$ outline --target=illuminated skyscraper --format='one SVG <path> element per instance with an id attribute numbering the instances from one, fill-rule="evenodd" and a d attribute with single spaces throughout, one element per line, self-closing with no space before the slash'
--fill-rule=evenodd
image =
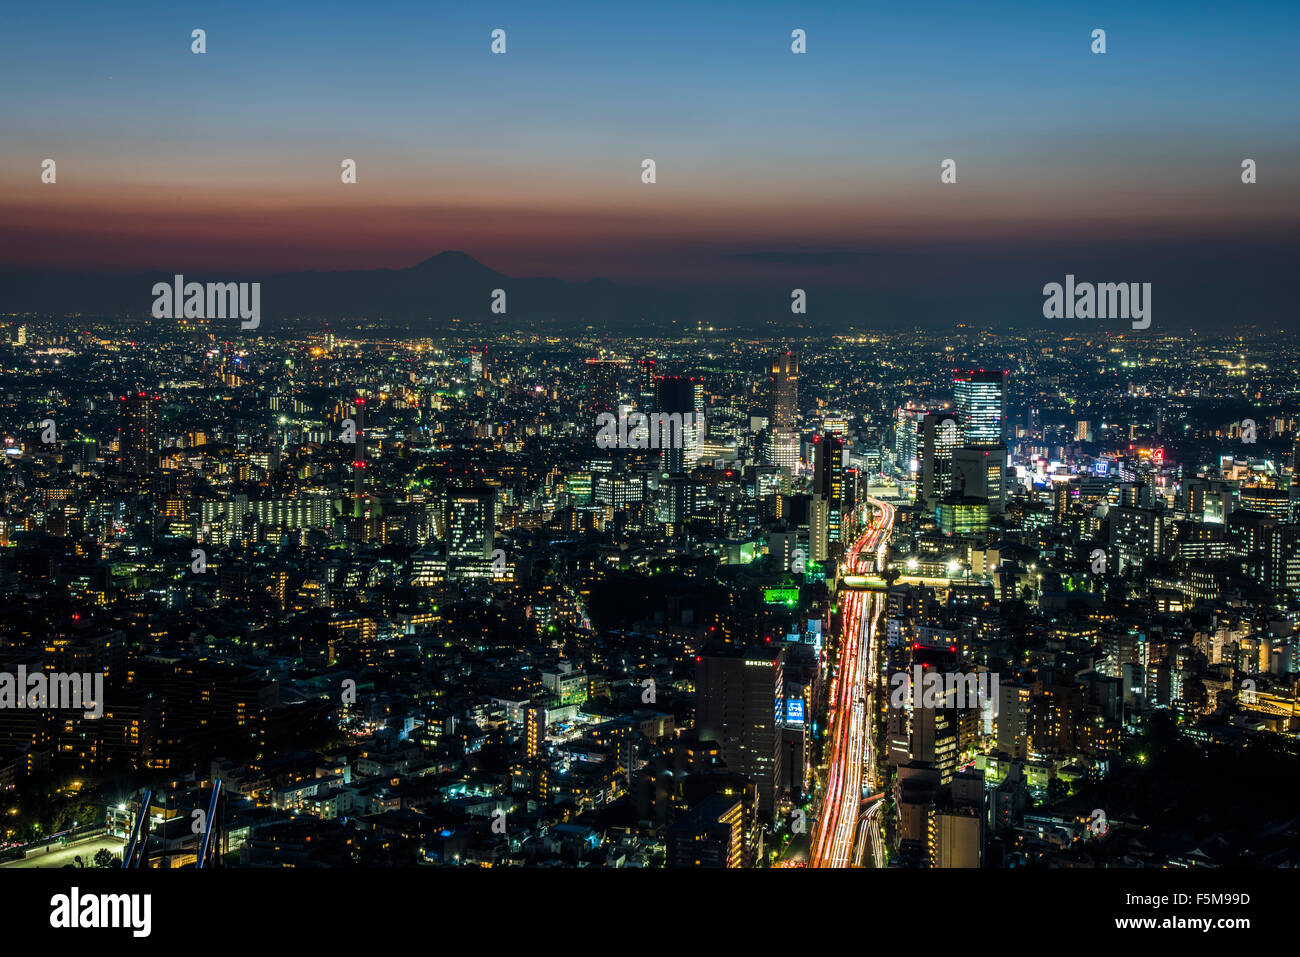
<path id="1" fill-rule="evenodd" d="M 962 449 L 954 454 L 955 461 L 954 470 L 961 473 L 950 482 L 948 490 L 957 490 L 969 496 L 988 499 L 990 512 L 997 514 L 1004 510 L 1006 500 L 1007 470 L 1006 430 L 1007 372 L 995 370 L 971 370 L 954 374 L 954 403 L 964 436 Z M 1079 423 L 1085 436 L 1090 428 L 1087 423 Z"/>
<path id="2" fill-rule="evenodd" d="M 920 424 L 926 414 L 926 410 L 910 407 L 900 407 L 895 414 L 895 465 L 905 478 L 915 479 L 920 470 L 920 462 L 918 452 L 918 437 Z"/>
<path id="3" fill-rule="evenodd" d="M 994 370 L 972 370 L 954 373 L 954 403 L 959 419 L 966 431 L 966 442 L 971 445 L 1001 445 L 1005 444 L 1006 398 L 1007 372 Z"/>
<path id="4" fill-rule="evenodd" d="M 157 466 L 158 449 L 157 403 L 160 397 L 142 392 L 120 396 L 119 409 L 120 420 L 118 464 L 123 473 L 138 477 L 148 477 Z"/>
<path id="5" fill-rule="evenodd" d="M 645 412 L 653 411 L 656 392 L 655 381 L 658 375 L 656 359 L 652 358 L 637 359 L 637 406 L 640 411 Z"/>
<path id="6" fill-rule="evenodd" d="M 814 561 L 826 561 L 842 540 L 843 505 L 844 497 L 843 439 L 834 435 L 822 435 L 814 437 L 814 478 L 810 534 L 811 556 Z"/>
<path id="7" fill-rule="evenodd" d="M 488 346 L 472 346 L 469 351 L 469 371 L 471 380 L 488 379 Z"/>
<path id="8" fill-rule="evenodd" d="M 529 759 L 536 759 L 541 757 L 544 744 L 547 720 L 545 706 L 540 702 L 534 701 L 527 705 L 524 712 L 525 720 L 525 730 L 524 743 L 525 757 Z"/>
<path id="9" fill-rule="evenodd" d="M 783 353 L 778 353 L 771 356 L 768 395 L 769 405 L 768 412 L 769 428 L 777 430 L 794 430 L 796 426 L 798 391 L 798 356 L 788 351 Z"/>
<path id="10" fill-rule="evenodd" d="M 352 420 L 354 427 L 354 442 L 351 461 L 352 491 L 351 511 L 344 523 L 348 540 L 356 542 L 383 541 L 384 529 L 381 499 L 373 494 L 369 486 L 366 419 L 367 401 L 364 397 L 358 397 L 345 407 L 346 416 Z"/>
<path id="11" fill-rule="evenodd" d="M 962 445 L 962 427 L 952 412 L 928 412 L 920 421 L 918 428 L 917 447 L 920 464 L 918 500 L 922 501 L 927 509 L 933 509 L 938 501 L 952 489 L 953 452 Z"/>
<path id="12" fill-rule="evenodd" d="M 449 489 L 446 498 L 445 524 L 448 562 L 453 566 L 458 562 L 479 562 L 491 560 L 494 548 L 495 516 L 495 490 L 491 488 L 474 488 L 470 489 Z"/>
<path id="13" fill-rule="evenodd" d="M 694 416 L 694 423 L 685 435 L 685 465 L 688 470 L 696 466 L 701 456 L 701 448 L 706 438 L 706 428 L 703 424 L 705 408 L 704 381 L 702 377 L 692 377 L 691 382 L 692 404 Z"/>
<path id="14" fill-rule="evenodd" d="M 352 464 L 353 492 L 353 516 L 358 517 L 363 515 L 367 464 L 365 418 L 365 398 L 359 397 L 353 400 L 350 415 L 354 425 L 354 434 L 355 440 Z"/>
<path id="15" fill-rule="evenodd" d="M 773 354 L 770 358 L 770 370 L 768 384 L 768 429 L 766 439 L 766 458 L 769 463 L 793 469 L 799 458 L 797 423 L 798 391 L 798 356 L 791 351 Z"/>
<path id="16" fill-rule="evenodd" d="M 912 760 L 925 763 L 938 769 L 940 784 L 950 783 L 957 766 L 958 750 L 958 711 L 953 705 L 955 691 L 944 692 L 946 699 L 940 706 L 915 705 L 911 713 L 911 734 L 910 751 Z M 919 699 L 923 699 L 922 689 L 914 687 L 913 694 Z"/>

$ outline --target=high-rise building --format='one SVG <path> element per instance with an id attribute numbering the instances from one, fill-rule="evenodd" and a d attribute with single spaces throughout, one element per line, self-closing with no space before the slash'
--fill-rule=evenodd
<path id="1" fill-rule="evenodd" d="M 920 465 L 918 497 L 928 510 L 933 510 L 939 500 L 948 494 L 952 488 L 953 452 L 963 445 L 961 424 L 952 412 L 927 412 L 919 421 L 917 442 Z"/>
<path id="2" fill-rule="evenodd" d="M 159 449 L 157 404 L 160 397 L 142 391 L 121 396 L 119 403 L 119 444 L 118 463 L 122 472 L 131 476 L 148 477 L 156 467 Z"/>
<path id="3" fill-rule="evenodd" d="M 544 801 L 550 798 L 549 768 L 544 755 L 547 720 L 547 707 L 541 702 L 535 700 L 527 703 L 522 710 L 524 729 L 522 740 L 522 759 L 512 768 L 513 788 L 517 790 L 526 790 L 534 800 Z"/>
<path id="4" fill-rule="evenodd" d="M 685 465 L 688 470 L 697 465 L 702 455 L 702 447 L 707 437 L 705 424 L 705 398 L 703 377 L 692 377 L 692 404 L 694 416 L 694 423 L 686 437 L 685 454 Z"/>
<path id="5" fill-rule="evenodd" d="M 838 436 L 828 434 L 814 437 L 814 477 L 812 506 L 813 514 L 810 529 L 811 558 L 815 561 L 826 561 L 842 542 L 844 492 L 843 439 Z"/>
<path id="6" fill-rule="evenodd" d="M 696 658 L 696 728 L 701 741 L 718 741 L 725 765 L 757 782 L 760 813 L 771 819 L 783 791 L 781 722 L 784 710 L 784 677 L 785 649 L 774 651 L 769 647 L 756 647 L 735 655 L 703 655 Z"/>
<path id="7" fill-rule="evenodd" d="M 367 400 L 363 397 L 358 397 L 345 407 L 346 416 L 353 421 L 354 443 L 350 465 L 352 480 L 352 500 L 350 514 L 344 515 L 343 522 L 347 538 L 354 542 L 384 541 L 386 533 L 383 518 L 382 500 L 369 488 L 366 417 Z"/>
<path id="8" fill-rule="evenodd" d="M 365 421 L 366 401 L 363 397 L 358 397 L 352 401 L 350 416 L 353 422 L 355 442 L 351 467 L 353 480 L 353 517 L 361 516 L 365 491 L 367 462 Z"/>
<path id="9" fill-rule="evenodd" d="M 637 395 L 638 409 L 643 412 L 649 412 L 654 410 L 656 391 L 655 381 L 659 375 L 655 358 L 648 357 L 637 360 Z"/>
<path id="10" fill-rule="evenodd" d="M 798 433 L 792 430 L 775 430 L 769 429 L 764 437 L 764 459 L 775 466 L 793 471 L 800 461 L 800 445 Z"/>
<path id="11" fill-rule="evenodd" d="M 448 562 L 454 566 L 458 562 L 491 561 L 494 545 L 495 519 L 495 491 L 491 488 L 472 488 L 468 489 L 449 489 L 446 494 L 445 523 Z"/>
<path id="12" fill-rule="evenodd" d="M 915 706 L 911 715 L 911 747 L 910 752 L 912 760 L 927 763 L 938 769 L 940 784 L 947 784 L 956 770 L 958 755 L 958 711 L 946 700 L 943 706 Z M 915 692 L 920 696 L 920 689 Z M 955 691 L 948 694 L 955 696 Z"/>
<path id="13" fill-rule="evenodd" d="M 900 407 L 895 414 L 895 436 L 894 453 L 895 467 L 904 478 L 914 480 L 921 469 L 918 448 L 918 439 L 921 423 L 928 411 L 924 409 L 909 407 Z"/>
<path id="14" fill-rule="evenodd" d="M 541 702 L 533 701 L 524 708 L 524 723 L 525 727 L 524 742 L 524 754 L 527 759 L 539 759 L 542 755 L 544 744 L 547 722 L 546 708 Z"/>
<path id="15" fill-rule="evenodd" d="M 953 450 L 953 468 L 952 490 L 962 496 L 987 500 L 989 513 L 997 515 L 1005 510 L 1006 460 L 1005 451 L 997 446 L 964 446 Z"/>
<path id="16" fill-rule="evenodd" d="M 799 459 L 799 448 L 797 426 L 798 396 L 798 356 L 792 352 L 774 353 L 770 358 L 770 370 L 768 383 L 767 406 L 768 426 L 764 444 L 766 462 L 793 470 Z"/>
<path id="17" fill-rule="evenodd" d="M 1288 488 L 1263 485 L 1248 485 L 1240 489 L 1239 500 L 1241 509 L 1268 515 L 1282 522 L 1293 522 L 1295 518 L 1293 511 L 1293 501 Z"/>
<path id="18" fill-rule="evenodd" d="M 660 484 L 660 503 L 659 516 L 664 525 L 665 532 L 675 537 L 682 536 L 687 523 L 694 512 L 695 500 L 695 486 L 684 474 L 671 474 Z"/>
<path id="19" fill-rule="evenodd" d="M 616 360 L 591 358 L 586 360 L 588 379 L 588 399 L 586 405 L 588 411 L 595 414 L 606 413 L 618 413 L 622 361 Z"/>
<path id="20" fill-rule="evenodd" d="M 469 371 L 471 380 L 477 380 L 490 378 L 488 371 L 488 346 L 471 346 L 469 352 Z"/>
<path id="21" fill-rule="evenodd" d="M 796 429 L 798 393 L 798 356 L 788 351 L 783 353 L 778 353 L 771 356 L 768 390 L 768 421 L 770 429 L 791 431 Z"/>
<path id="22" fill-rule="evenodd" d="M 675 375 L 658 377 L 655 381 L 656 387 L 655 412 L 665 415 L 681 417 L 680 436 L 675 433 L 675 429 L 668 429 L 651 422 L 650 428 L 657 431 L 661 456 L 660 469 L 670 475 L 684 474 L 698 456 L 700 430 L 696 424 L 697 390 L 702 394 L 702 383 L 695 377 Z"/>
<path id="23" fill-rule="evenodd" d="M 1015 758 L 1024 759 L 1028 753 L 1028 717 L 1031 700 L 1031 688 L 1015 684 L 1004 683 L 999 685 L 998 693 L 999 697 L 998 708 L 995 718 L 998 750 Z"/>
<path id="24" fill-rule="evenodd" d="M 899 766 L 894 782 L 894 796 L 896 811 L 894 842 L 900 860 L 920 867 L 926 860 L 929 842 L 929 824 L 930 810 L 940 790 L 939 773 L 932 764 L 916 761 L 909 761 Z"/>
<path id="25" fill-rule="evenodd" d="M 980 370 L 954 372 L 954 404 L 960 421 L 965 429 L 967 443 L 973 445 L 1001 445 L 1005 444 L 1006 398 L 1007 371 Z"/>
<path id="26" fill-rule="evenodd" d="M 1005 511 L 1007 458 L 1006 442 L 1007 372 L 999 370 L 972 370 L 954 373 L 954 403 L 964 434 L 964 450 L 955 457 L 954 468 L 961 472 L 961 479 L 952 486 L 966 495 L 988 499 L 990 513 L 997 514 Z M 1090 424 L 1081 421 L 1076 427 L 1076 441 L 1091 440 Z"/>
<path id="27" fill-rule="evenodd" d="M 1264 538 L 1264 558 L 1260 578 L 1267 587 L 1277 590 L 1297 590 L 1300 586 L 1300 526 L 1293 524 L 1276 524 L 1267 529 Z"/>
<path id="28" fill-rule="evenodd" d="M 1109 544 L 1114 562 L 1111 567 L 1119 574 L 1126 574 L 1132 569 L 1140 569 L 1160 555 L 1163 547 L 1164 524 L 1159 513 L 1149 509 L 1126 507 L 1111 507 L 1107 516 L 1110 529 Z"/>

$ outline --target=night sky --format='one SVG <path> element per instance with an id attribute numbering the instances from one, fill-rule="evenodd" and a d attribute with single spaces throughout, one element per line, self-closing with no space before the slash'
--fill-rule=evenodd
<path id="1" fill-rule="evenodd" d="M 1285 309 L 1300 231 L 1300 8 L 1292 4 L 1103 3 L 897 4 L 672 4 L 298 4 L 89 4 L 11 5 L 0 41 L 0 268 L 52 270 L 230 269 L 243 272 L 408 266 L 444 249 L 461 249 L 505 273 L 671 285 L 802 280 L 885 289 L 948 283 L 1031 287 L 1092 267 L 1128 273 L 1100 278 L 1209 284 L 1224 297 Z M 957 160 L 957 185 L 939 183 L 942 159 Z M 39 182 L 44 157 L 57 159 L 58 184 Z M 509 52 L 492 56 L 489 33 L 505 28 Z M 807 30 L 808 54 L 791 54 L 790 31 Z M 1242 185 L 1239 163 L 1257 160 L 1259 183 Z M 340 183 L 342 159 L 357 160 L 358 184 Z M 192 28 L 207 30 L 207 54 L 190 53 Z M 657 161 L 658 183 L 641 184 L 641 160 Z M 1093 55 L 1090 32 L 1106 29 L 1108 53 Z"/>

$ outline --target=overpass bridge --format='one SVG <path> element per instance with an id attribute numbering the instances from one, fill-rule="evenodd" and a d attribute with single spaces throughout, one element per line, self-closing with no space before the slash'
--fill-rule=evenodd
<path id="1" fill-rule="evenodd" d="M 871 575 L 843 575 L 840 581 L 844 588 L 853 591 L 884 592 L 888 590 L 888 583 L 882 578 Z"/>

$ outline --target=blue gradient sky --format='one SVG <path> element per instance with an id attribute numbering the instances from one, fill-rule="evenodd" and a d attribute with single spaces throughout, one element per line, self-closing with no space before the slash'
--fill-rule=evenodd
<path id="1" fill-rule="evenodd" d="M 943 4 L 902 11 L 895 4 L 667 3 L 636 5 L 561 2 L 546 4 L 161 4 L 12 6 L 0 42 L 0 126 L 1 266 L 327 268 L 407 265 L 445 248 L 460 248 L 509 273 L 685 282 L 762 270 L 747 252 L 877 251 L 884 245 L 989 242 L 1005 244 L 1296 240 L 1300 192 L 1300 8 L 1295 4 Z M 1238 164 L 1247 155 L 1260 163 L 1258 186 L 1241 186 Z M 507 29 L 509 53 L 490 55 L 489 31 Z M 39 183 L 40 159 L 58 160 L 58 184 Z M 339 184 L 339 162 L 357 159 L 358 185 Z M 939 162 L 957 159 L 958 185 L 939 184 Z M 641 158 L 657 159 L 659 183 L 640 184 Z M 190 54 L 192 28 L 207 29 L 208 54 Z M 790 54 L 792 28 L 808 31 L 808 54 Z M 1094 27 L 1107 30 L 1108 53 L 1089 52 Z"/>

